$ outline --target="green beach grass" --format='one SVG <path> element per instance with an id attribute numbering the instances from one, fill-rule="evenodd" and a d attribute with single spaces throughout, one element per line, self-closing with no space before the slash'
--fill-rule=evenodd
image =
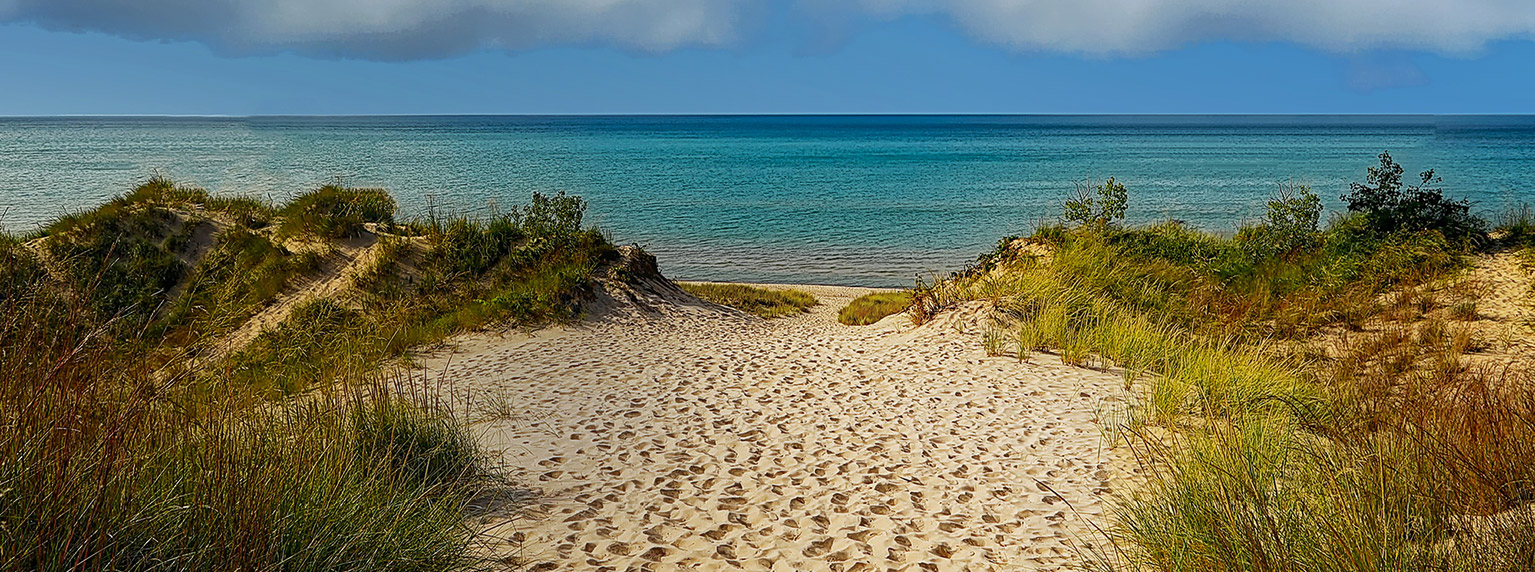
<path id="1" fill-rule="evenodd" d="M 1366 201 L 1320 228 L 1320 205 L 1308 188 L 1288 187 L 1275 195 L 1266 218 L 1230 237 L 1195 231 L 1173 222 L 1134 228 L 1119 225 L 1123 210 L 1095 211 L 1080 192 L 1065 224 L 1045 226 L 1024 240 L 1010 237 L 965 270 L 915 289 L 912 314 L 919 322 L 966 300 L 991 300 L 997 311 L 983 342 L 991 353 L 1029 360 L 1042 355 L 1076 365 L 1119 369 L 1138 402 L 1112 431 L 1151 471 L 1146 487 L 1122 497 L 1098 547 L 1080 554 L 1088 568 L 1125 571 L 1522 570 L 1535 566 L 1535 515 L 1526 506 L 1535 493 L 1535 382 L 1528 372 L 1470 365 L 1465 356 L 1486 344 L 1455 323 L 1476 318 L 1475 294 L 1460 277 L 1474 257 L 1505 248 L 1528 249 L 1522 214 L 1504 215 L 1490 234 L 1454 200 L 1427 191 L 1407 202 Z M 1385 154 L 1352 197 L 1401 188 L 1378 173 L 1400 172 Z M 1110 204 L 1124 205 L 1124 192 L 1107 193 Z"/>
<path id="2" fill-rule="evenodd" d="M 912 304 L 912 296 L 910 292 L 904 291 L 896 292 L 881 292 L 866 294 L 852 300 L 849 304 L 839 311 L 838 318 L 839 322 L 846 325 L 856 326 L 873 324 L 890 315 L 905 311 Z"/>
<path id="3" fill-rule="evenodd" d="M 820 304 L 819 300 L 807 292 L 793 289 L 770 289 L 738 284 L 691 283 L 678 283 L 684 290 L 703 300 L 734 308 L 765 319 L 773 319 L 808 312 L 810 308 Z"/>
<path id="4" fill-rule="evenodd" d="M 279 205 L 219 197 L 157 177 L 94 210 L 65 216 L 29 237 L 0 236 L 0 499 L 0 570 L 461 570 L 484 565 L 473 548 L 483 534 L 466 525 L 476 502 L 506 485 L 466 428 L 419 380 L 384 366 L 455 333 L 485 327 L 527 327 L 576 318 L 598 267 L 619 255 L 598 231 L 581 227 L 584 204 L 578 197 L 535 195 L 530 203 L 494 217 L 395 222 L 393 201 L 384 191 L 326 186 Z M 287 301 L 292 309 L 243 345 L 229 341 L 254 317 Z M 367 268 L 350 267 L 353 255 L 370 262 Z M 316 289 L 327 280 L 345 287 Z"/>

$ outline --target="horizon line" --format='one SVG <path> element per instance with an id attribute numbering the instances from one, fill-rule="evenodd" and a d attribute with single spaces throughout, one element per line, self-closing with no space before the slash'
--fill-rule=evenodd
<path id="1" fill-rule="evenodd" d="M 870 112 L 759 112 L 679 113 L 664 112 L 614 113 L 517 113 L 476 112 L 472 113 L 334 113 L 219 114 L 110 113 L 32 114 L 0 115 L 0 119 L 96 118 L 235 119 L 270 118 L 333 118 L 406 117 L 1392 117 L 1401 118 L 1424 117 L 1535 117 L 1535 112 L 1375 113 L 1335 112 L 1230 112 L 1195 113 L 1169 112 L 1120 113 L 1106 112 L 1067 113 L 989 112 L 898 112 L 890 113 Z"/>

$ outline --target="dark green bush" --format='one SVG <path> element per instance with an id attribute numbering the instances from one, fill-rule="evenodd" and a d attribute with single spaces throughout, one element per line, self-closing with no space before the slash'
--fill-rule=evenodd
<path id="1" fill-rule="evenodd" d="M 560 237 L 572 235 L 580 231 L 586 207 L 585 201 L 577 196 L 568 196 L 561 190 L 556 195 L 550 196 L 534 193 L 528 205 L 514 211 L 514 217 L 525 234 L 532 236 Z"/>
<path id="2" fill-rule="evenodd" d="M 1401 232 L 1436 231 L 1455 244 L 1478 244 L 1486 240 L 1485 221 L 1471 214 L 1469 201 L 1445 198 L 1441 188 L 1431 186 L 1442 182 L 1433 169 L 1420 173 L 1421 184 L 1404 187 L 1402 181 L 1403 167 L 1394 162 L 1388 151 L 1379 155 L 1380 165 L 1367 168 L 1366 183 L 1351 183 L 1351 191 L 1341 197 L 1350 211 L 1363 214 L 1370 229 L 1377 233 L 1387 234 Z"/>

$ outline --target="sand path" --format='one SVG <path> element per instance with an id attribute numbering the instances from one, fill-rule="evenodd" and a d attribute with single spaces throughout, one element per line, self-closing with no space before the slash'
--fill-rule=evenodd
<path id="1" fill-rule="evenodd" d="M 427 367 L 446 370 L 444 383 L 468 395 L 487 444 L 502 455 L 518 479 L 540 490 L 542 497 L 500 533 L 520 542 L 508 558 L 533 570 L 1051 570 L 1079 562 L 1074 547 L 1097 543 L 1087 519 L 1101 522 L 1106 500 L 1130 463 L 1104 445 L 1096 424 L 1100 411 L 1113 406 L 1123 382 L 1115 375 L 1064 366 L 1039 355 L 1032 364 L 986 355 L 963 313 L 917 329 L 901 315 L 864 328 L 838 325 L 834 314 L 862 289 L 808 287 L 824 303 L 811 314 L 768 322 L 704 306 L 673 306 L 664 315 L 620 312 L 578 327 L 511 336 L 476 335 L 459 340 L 452 354 L 433 357 Z"/>

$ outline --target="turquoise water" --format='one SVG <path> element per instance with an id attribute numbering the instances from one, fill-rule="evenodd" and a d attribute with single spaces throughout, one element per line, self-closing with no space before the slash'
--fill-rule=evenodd
<path id="1" fill-rule="evenodd" d="M 1130 188 L 1132 222 L 1175 218 L 1210 230 L 1229 230 L 1262 214 L 1262 201 L 1285 179 L 1311 184 L 1335 210 L 1350 180 L 1361 180 L 1380 150 L 1390 150 L 1411 173 L 1433 167 L 1444 177 L 1446 190 L 1490 211 L 1535 196 L 1528 186 L 1535 163 L 1535 117 L 1329 116 L 1004 116 L 490 117 L 162 118 L 0 118 L 0 225 L 19 233 L 63 212 L 91 207 L 157 172 L 216 191 L 280 198 L 332 181 L 389 188 L 409 215 L 435 209 L 468 214 L 523 201 L 533 192 L 568 191 L 590 201 L 589 219 L 622 243 L 639 243 L 659 255 L 664 272 L 679 278 L 888 286 L 908 285 L 916 275 L 952 270 L 1008 234 L 1027 232 L 1038 220 L 1056 215 L 1074 181 L 1115 176 Z"/>

